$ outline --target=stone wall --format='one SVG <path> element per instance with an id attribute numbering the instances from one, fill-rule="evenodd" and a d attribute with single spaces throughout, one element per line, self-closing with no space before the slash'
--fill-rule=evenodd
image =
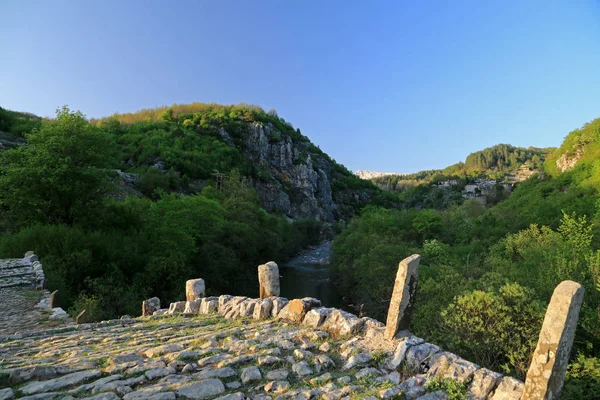
<path id="1" fill-rule="evenodd" d="M 61 308 L 51 303 L 54 296 L 45 289 L 45 276 L 42 264 L 38 256 L 29 250 L 21 259 L 0 259 L 0 310 L 0 335 L 11 334 L 44 328 L 53 325 L 72 324 L 71 317 Z"/>
<path id="2" fill-rule="evenodd" d="M 557 286 L 547 311 L 536 351 L 525 383 L 479 366 L 411 334 L 409 330 L 418 281 L 419 254 L 415 254 L 403 260 L 399 264 L 386 325 L 373 319 L 365 317 L 360 318 L 353 314 L 339 309 L 323 307 L 320 300 L 312 298 L 290 299 L 279 297 L 279 277 L 277 264 L 271 262 L 259 266 L 260 298 L 227 295 L 198 298 L 192 301 L 172 303 L 169 308 L 155 311 L 152 315 L 195 314 L 219 314 L 227 319 L 246 318 L 257 320 L 273 319 L 304 326 L 337 337 L 353 336 L 357 341 L 366 341 L 371 351 L 382 351 L 388 355 L 383 368 L 386 372 L 399 371 L 412 371 L 412 376 L 403 383 L 413 380 L 402 392 L 406 398 L 417 398 L 406 395 L 416 387 L 422 387 L 427 380 L 433 378 L 448 378 L 468 384 L 468 399 L 559 399 L 572 346 L 580 308 L 583 301 L 583 288 L 578 283 L 566 281 Z M 343 369 L 350 369 L 360 362 L 360 357 L 349 357 Z M 274 295 L 263 287 L 268 280 L 268 286 L 278 287 Z"/>

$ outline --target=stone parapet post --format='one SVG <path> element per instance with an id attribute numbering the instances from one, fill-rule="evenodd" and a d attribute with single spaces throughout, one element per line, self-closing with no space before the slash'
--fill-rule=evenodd
<path id="1" fill-rule="evenodd" d="M 400 330 L 408 330 L 410 326 L 413 307 L 416 294 L 418 279 L 418 268 L 420 260 L 420 255 L 416 254 L 402 260 L 399 264 L 392 296 L 388 312 L 385 334 L 385 338 L 389 340 L 393 339 Z"/>
<path id="2" fill-rule="evenodd" d="M 270 297 L 278 297 L 280 294 L 280 278 L 278 265 L 275 262 L 271 261 L 269 262 L 258 266 L 259 290 L 260 295 L 260 299 L 264 299 Z"/>
<path id="3" fill-rule="evenodd" d="M 186 281 L 186 300 L 189 301 L 196 300 L 202 298 L 206 296 L 206 292 L 205 283 L 203 279 L 194 279 Z"/>
<path id="4" fill-rule="evenodd" d="M 580 284 L 572 281 L 563 281 L 555 289 L 547 309 L 537 345 L 526 377 L 522 400 L 542 400 L 559 399 L 563 384 L 574 338 L 580 310 L 583 301 L 584 289 Z"/>

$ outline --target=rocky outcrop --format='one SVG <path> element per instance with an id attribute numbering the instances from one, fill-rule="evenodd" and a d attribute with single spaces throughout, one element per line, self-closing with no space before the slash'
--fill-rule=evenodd
<path id="1" fill-rule="evenodd" d="M 309 143 L 294 143 L 291 137 L 285 136 L 270 124 L 263 124 L 259 122 L 251 122 L 247 128 L 247 134 L 244 144 L 244 155 L 249 159 L 259 168 L 268 173 L 272 179 L 255 180 L 252 184 L 259 194 L 265 208 L 269 211 L 280 212 L 295 218 L 313 218 L 326 221 L 334 219 L 334 213 L 337 207 L 332 198 L 331 179 L 331 167 L 325 159 L 313 160 L 309 147 Z"/>
<path id="2" fill-rule="evenodd" d="M 354 174 L 360 178 L 363 179 L 367 180 L 379 177 L 387 176 L 392 175 L 405 175 L 400 173 L 385 172 L 381 172 L 365 170 L 356 170 L 358 171 L 354 171 Z"/>
<path id="3" fill-rule="evenodd" d="M 569 154 L 565 153 L 556 161 L 556 165 L 558 169 L 562 172 L 568 171 L 574 168 L 576 164 L 584 153 L 584 147 L 579 146 L 581 147 L 577 147 L 574 154 Z"/>

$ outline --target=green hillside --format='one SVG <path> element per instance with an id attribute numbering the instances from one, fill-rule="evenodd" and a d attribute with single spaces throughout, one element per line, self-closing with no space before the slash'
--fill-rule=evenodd
<path id="1" fill-rule="evenodd" d="M 369 315 L 378 318 L 385 316 L 393 286 L 397 264 L 404 256 L 417 253 L 422 255 L 417 300 L 411 331 L 487 367 L 503 369 L 523 379 L 536 342 L 546 306 L 556 285 L 563 280 L 574 280 L 584 285 L 586 292 L 565 389 L 561 399 L 594 399 L 600 391 L 600 236 L 600 162 L 598 150 L 600 120 L 595 120 L 568 135 L 561 147 L 547 156 L 543 175 L 535 175 L 519 185 L 508 199 L 488 209 L 474 200 L 448 206 L 444 211 L 429 208 L 398 210 L 369 207 L 334 240 L 331 273 L 343 295 Z M 492 151 L 469 156 L 469 162 L 480 174 L 482 167 L 506 165 L 504 152 Z M 572 157 L 580 152 L 578 160 L 568 171 L 560 172 L 555 163 L 564 155 Z M 543 151 L 517 152 L 516 163 L 530 161 L 547 153 Z"/>
<path id="2" fill-rule="evenodd" d="M 257 265 L 270 260 L 282 261 L 309 245 L 329 236 L 336 221 L 350 218 L 366 204 L 382 204 L 394 199 L 368 182 L 360 180 L 314 145 L 297 129 L 276 114 L 251 105 L 226 106 L 196 103 L 148 110 L 90 121 L 81 113 L 62 108 L 55 119 L 44 120 L 21 113 L 9 112 L 3 128 L 26 140 L 0 153 L 0 257 L 16 257 L 33 248 L 43 261 L 49 287 L 60 291 L 62 304 L 74 314 L 85 308 L 91 320 L 139 313 L 139 300 L 157 294 L 165 303 L 180 298 L 185 280 L 201 276 L 210 282 L 210 293 L 255 293 Z M 20 129 L 27 120 L 30 132 Z"/>
<path id="3" fill-rule="evenodd" d="M 547 156 L 553 152 L 555 148 L 537 148 L 533 147 L 525 148 L 504 144 L 499 144 L 479 151 L 469 154 L 464 162 L 460 162 L 440 170 L 427 170 L 411 174 L 397 175 L 389 175 L 372 179 L 375 183 L 390 190 L 401 191 L 405 188 L 449 179 L 468 179 L 480 176 L 502 180 L 510 173 L 515 171 L 524 166 L 532 170 L 537 170 L 541 169 Z"/>

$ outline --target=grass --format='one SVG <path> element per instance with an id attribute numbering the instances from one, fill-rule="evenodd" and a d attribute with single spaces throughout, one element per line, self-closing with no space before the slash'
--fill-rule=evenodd
<path id="1" fill-rule="evenodd" d="M 38 300 L 41 298 L 42 294 L 40 291 L 32 290 L 28 290 L 19 293 L 20 296 L 31 300 Z"/>
<path id="2" fill-rule="evenodd" d="M 387 359 L 389 357 L 389 353 L 385 352 L 386 351 L 377 350 L 371 354 L 372 359 L 372 363 L 378 368 L 383 365 L 383 364 Z"/>
<path id="3" fill-rule="evenodd" d="M 103 357 L 97 360 L 96 363 L 97 367 L 101 369 L 106 368 L 109 366 L 109 357 L 107 356 L 105 357 Z"/>
<path id="4" fill-rule="evenodd" d="M 434 392 L 440 390 L 447 394 L 449 400 L 467 400 L 467 388 L 469 381 L 462 382 L 449 378 L 433 378 L 426 383 L 425 388 L 428 392 Z"/>

